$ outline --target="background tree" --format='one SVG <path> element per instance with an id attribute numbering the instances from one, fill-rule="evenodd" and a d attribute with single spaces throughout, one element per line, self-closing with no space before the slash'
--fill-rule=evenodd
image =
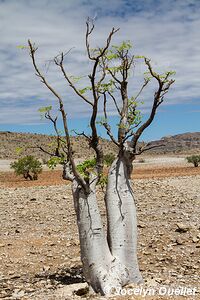
<path id="1" fill-rule="evenodd" d="M 198 167 L 198 166 L 200 162 L 200 155 L 193 155 L 191 156 L 190 156 L 186 158 L 188 162 L 189 163 L 193 163 L 194 167 Z"/>
<path id="2" fill-rule="evenodd" d="M 132 164 L 134 157 L 153 147 L 150 143 L 138 148 L 138 141 L 143 132 L 152 122 L 158 109 L 174 80 L 170 79 L 171 72 L 160 75 L 153 70 L 150 60 L 145 57 L 137 57 L 131 54 L 131 44 L 127 41 L 118 46 L 111 46 L 112 37 L 118 30 L 113 28 L 108 36 L 104 47 L 92 49 L 89 41 L 94 28 L 92 21 L 88 20 L 86 24 L 86 47 L 88 58 L 92 63 L 91 72 L 88 76 L 89 82 L 83 89 L 78 88 L 78 79 L 69 75 L 64 64 L 64 60 L 67 54 L 62 53 L 54 58 L 54 62 L 58 67 L 66 80 L 77 96 L 87 103 L 91 112 L 90 119 L 91 134 L 87 135 L 83 132 L 78 134 L 84 136 L 88 141 L 88 145 L 94 149 L 95 159 L 91 162 L 87 162 L 87 166 L 77 167 L 75 161 L 68 126 L 68 117 L 65 111 L 62 97 L 49 83 L 36 63 L 36 54 L 37 48 L 29 39 L 29 48 L 32 61 L 36 74 L 44 85 L 48 88 L 58 101 L 63 123 L 65 135 L 65 143 L 60 145 L 64 154 L 62 158 L 64 169 L 64 178 L 72 181 L 72 191 L 77 219 L 84 275 L 88 283 L 95 292 L 99 292 L 103 295 L 111 293 L 113 287 L 121 287 L 130 282 L 140 283 L 142 279 L 139 269 L 137 259 L 137 230 L 136 211 L 131 180 Z M 105 232 L 98 207 L 97 196 L 97 186 L 102 180 L 104 157 L 97 126 L 99 122 L 106 130 L 108 136 L 117 147 L 118 153 L 109 170 L 106 186 L 105 200 L 107 216 L 107 232 Z M 130 72 L 135 66 L 138 59 L 143 60 L 148 72 L 145 76 L 143 84 L 135 97 L 129 97 L 128 92 L 128 79 Z M 144 89 L 148 84 L 153 79 L 157 85 L 154 95 L 150 115 L 146 121 L 142 122 L 141 116 L 138 110 L 139 98 Z M 119 118 L 117 139 L 113 134 L 109 121 L 107 105 L 112 100 Z M 103 109 L 103 119 L 97 120 L 101 105 Z M 58 141 L 64 140 L 58 134 Z"/>
<path id="3" fill-rule="evenodd" d="M 38 179 L 38 173 L 39 175 L 42 171 L 42 165 L 40 161 L 34 157 L 32 156 L 26 156 L 22 158 L 21 158 L 14 162 L 10 164 L 11 168 L 15 170 L 16 175 L 23 175 L 23 176 L 25 179 L 36 180 Z"/>

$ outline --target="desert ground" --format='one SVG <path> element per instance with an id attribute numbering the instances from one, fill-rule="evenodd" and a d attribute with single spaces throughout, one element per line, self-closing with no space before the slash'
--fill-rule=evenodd
<path id="1" fill-rule="evenodd" d="M 61 179 L 61 170 L 45 171 L 40 175 L 37 181 L 27 181 L 14 175 L 9 169 L 9 160 L 0 161 L 0 298 L 5 299 L 61 300 L 68 299 L 105 299 L 98 295 L 94 296 L 88 293 L 82 272 L 80 257 L 78 234 L 76 224 L 76 218 L 73 207 L 73 202 L 71 194 L 70 183 Z M 156 291 L 154 295 L 138 295 L 114 296 L 109 299 L 200 299 L 200 224 L 199 220 L 200 212 L 200 168 L 195 168 L 187 163 L 183 157 L 157 157 L 146 157 L 143 162 L 139 161 L 134 162 L 133 182 L 138 214 L 138 250 L 139 264 L 144 280 L 143 288 L 152 288 Z M 195 295 L 160 295 L 160 288 L 168 290 L 175 288 L 192 288 Z M 99 189 L 99 205 L 105 222 L 105 212 L 103 202 L 103 192 Z M 128 288 L 135 289 L 134 285 Z"/>

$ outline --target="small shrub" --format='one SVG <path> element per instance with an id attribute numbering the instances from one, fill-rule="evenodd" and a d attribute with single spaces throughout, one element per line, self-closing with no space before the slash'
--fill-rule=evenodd
<path id="1" fill-rule="evenodd" d="M 115 154 L 111 153 L 109 153 L 105 155 L 104 158 L 104 163 L 106 166 L 110 166 L 113 162 L 115 159 Z"/>
<path id="2" fill-rule="evenodd" d="M 191 155 L 193 156 L 186 157 L 186 158 L 188 162 L 189 163 L 193 163 L 194 167 L 198 167 L 198 166 L 200 162 L 200 155 Z"/>
<path id="3" fill-rule="evenodd" d="M 32 156 L 26 156 L 22 158 L 21 158 L 14 162 L 10 164 L 11 168 L 15 170 L 16 175 L 23 175 L 23 176 L 25 179 L 36 180 L 38 179 L 38 174 L 42 172 L 42 165 L 40 161 L 34 157 Z"/>

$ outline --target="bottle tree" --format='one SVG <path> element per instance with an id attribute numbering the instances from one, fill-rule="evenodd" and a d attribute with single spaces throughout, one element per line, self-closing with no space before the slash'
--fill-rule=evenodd
<path id="1" fill-rule="evenodd" d="M 64 129 L 65 140 L 57 133 L 58 142 L 63 150 L 62 155 L 59 155 L 58 147 L 56 156 L 60 156 L 63 166 L 63 177 L 72 182 L 72 191 L 78 227 L 84 276 L 90 287 L 95 291 L 104 295 L 112 293 L 113 288 L 120 288 L 131 282 L 136 283 L 142 282 L 142 277 L 138 267 L 137 254 L 137 230 L 136 209 L 131 179 L 132 163 L 136 156 L 154 147 L 151 143 L 138 147 L 138 141 L 145 129 L 149 127 L 154 119 L 158 108 L 164 100 L 164 96 L 175 81 L 169 77 L 174 73 L 170 71 L 160 75 L 154 71 L 150 59 L 136 56 L 131 53 L 132 48 L 130 42 L 124 42 L 117 46 L 111 46 L 112 39 L 118 30 L 113 28 L 110 32 L 103 47 L 91 48 L 90 43 L 90 38 L 94 30 L 94 23 L 90 19 L 86 23 L 86 47 L 88 60 L 92 63 L 91 71 L 88 76 L 89 84 L 82 89 L 78 87 L 80 78 L 70 76 L 66 70 L 65 60 L 66 54 L 62 53 L 54 58 L 54 63 L 59 69 L 69 86 L 79 98 L 87 104 L 90 112 L 90 124 L 91 134 L 86 135 L 83 131 L 82 135 L 87 139 L 89 147 L 93 148 L 96 158 L 82 167 L 75 165 L 74 154 L 68 127 L 68 112 L 65 111 L 63 99 L 59 93 L 53 88 L 41 71 L 36 61 L 36 55 L 37 47 L 29 40 L 29 51 L 36 74 L 44 85 L 48 88 L 58 101 Z M 107 180 L 103 180 L 104 151 L 98 131 L 98 122 L 105 128 L 109 138 L 117 147 L 117 156 L 109 168 Z M 147 69 L 143 84 L 135 97 L 130 97 L 127 88 L 133 84 L 129 76 L 138 60 L 143 61 Z M 138 107 L 141 94 L 150 81 L 155 81 L 156 90 L 153 96 L 149 117 L 143 122 Z M 98 205 L 97 193 L 98 185 L 102 180 L 106 184 L 105 205 L 107 216 L 107 226 L 106 231 L 103 225 Z M 114 106 L 119 119 L 118 128 L 118 137 L 114 136 L 109 121 L 108 105 L 111 101 Z M 51 118 L 49 106 L 44 115 L 53 122 L 55 127 L 56 119 Z M 104 116 L 99 121 L 98 114 L 102 106 Z"/>

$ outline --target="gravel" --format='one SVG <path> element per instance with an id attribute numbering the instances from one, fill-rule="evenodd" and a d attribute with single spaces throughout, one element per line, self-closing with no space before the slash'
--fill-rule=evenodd
<path id="1" fill-rule="evenodd" d="M 19 299 L 48 300 L 77 299 L 82 299 L 73 291 L 83 291 L 77 294 L 86 293 L 81 267 L 78 235 L 75 216 L 71 194 L 70 185 L 58 185 L 54 186 L 43 186 L 24 188 L 1 188 L 0 195 L 0 298 L 7 299 Z M 153 285 L 173 287 L 183 286 L 199 288 L 200 276 L 200 226 L 199 222 L 200 208 L 200 175 L 158 179 L 140 179 L 134 180 L 134 186 L 138 215 L 138 251 L 139 263 L 147 288 Z M 105 218 L 105 212 L 103 206 L 103 194 L 99 191 L 100 204 L 102 215 Z M 151 299 L 163 299 L 159 295 Z M 198 292 L 195 299 L 200 299 Z M 176 299 L 183 299 L 177 295 Z M 103 298 L 97 295 L 98 300 Z M 145 299 L 139 297 L 133 299 Z"/>

